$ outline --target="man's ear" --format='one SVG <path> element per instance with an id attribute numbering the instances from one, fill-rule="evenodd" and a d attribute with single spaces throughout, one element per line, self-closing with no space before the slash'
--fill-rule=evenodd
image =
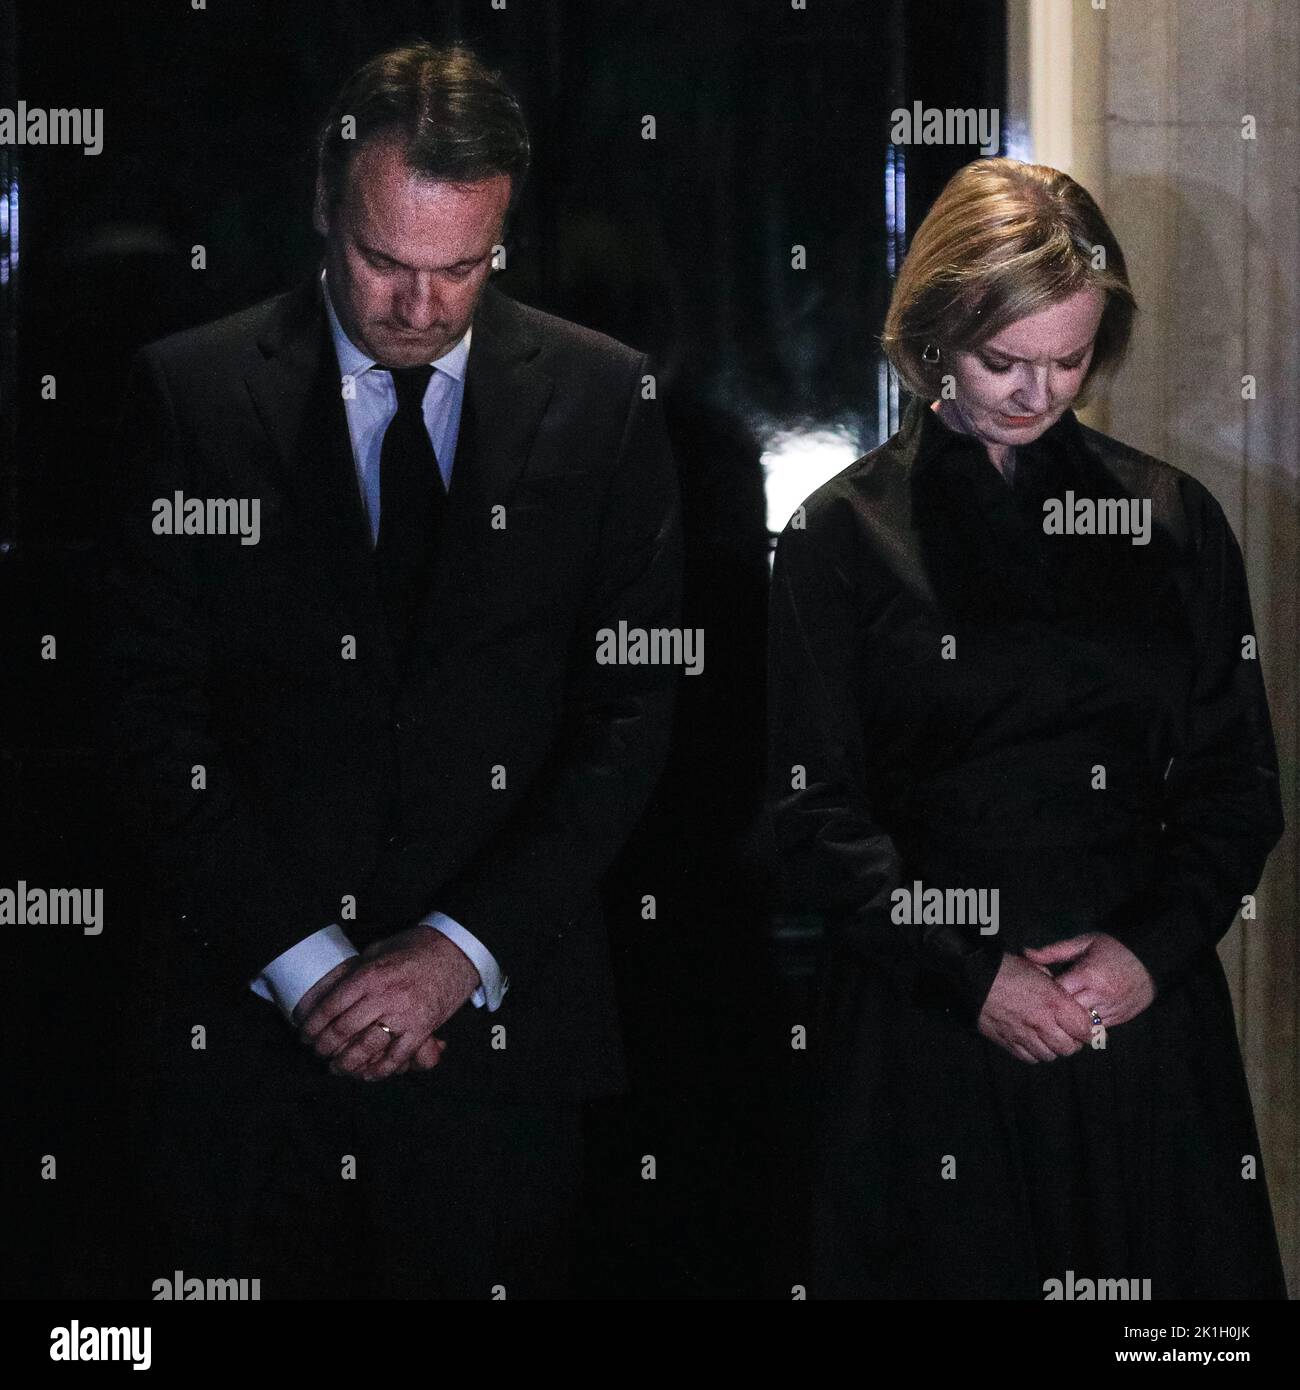
<path id="1" fill-rule="evenodd" d="M 323 176 L 317 175 L 313 212 L 313 225 L 316 231 L 323 237 L 327 237 L 329 233 L 329 205 Z"/>

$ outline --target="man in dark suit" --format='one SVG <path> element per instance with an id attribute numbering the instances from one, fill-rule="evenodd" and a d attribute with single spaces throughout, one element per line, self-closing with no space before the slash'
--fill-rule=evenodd
<path id="1" fill-rule="evenodd" d="M 321 134 L 316 218 L 327 245 L 322 272 L 289 294 L 144 349 L 134 367 L 119 450 L 123 520 L 107 589 L 120 687 L 115 718 L 127 819 L 142 843 L 152 904 L 140 942 L 135 1038 L 143 1085 L 141 1151 L 161 1276 L 261 1277 L 264 1296 L 560 1296 L 580 1174 L 580 1103 L 624 1083 L 599 883 L 651 792 L 666 751 L 676 673 L 668 664 L 608 663 L 608 630 L 664 629 L 678 622 L 681 564 L 677 485 L 645 357 L 608 338 L 512 302 L 486 283 L 528 163 L 528 138 L 515 98 L 465 50 L 414 44 L 378 56 L 346 83 Z"/>

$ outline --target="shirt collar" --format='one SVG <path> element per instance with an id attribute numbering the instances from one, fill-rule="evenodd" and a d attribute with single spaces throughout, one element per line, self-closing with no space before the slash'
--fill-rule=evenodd
<path id="1" fill-rule="evenodd" d="M 942 421 L 928 401 L 913 397 L 909 403 L 900 427 L 900 443 L 913 471 L 921 469 L 941 456 L 950 460 L 961 458 L 971 462 L 982 462 L 992 469 L 983 445 L 975 437 L 955 431 Z M 1084 446 L 1081 429 L 1073 410 L 1067 410 L 1046 432 L 1031 444 L 1017 448 L 1017 469 L 1028 457 L 1034 464 L 1077 456 Z"/>
<path id="2" fill-rule="evenodd" d="M 332 337 L 342 375 L 357 378 L 376 365 L 376 360 L 365 353 L 353 343 L 342 327 L 333 305 L 328 283 L 326 270 L 322 269 L 320 282 Z M 472 335 L 472 323 L 461 339 L 439 358 L 431 362 L 435 369 L 459 381 L 464 382 Z"/>

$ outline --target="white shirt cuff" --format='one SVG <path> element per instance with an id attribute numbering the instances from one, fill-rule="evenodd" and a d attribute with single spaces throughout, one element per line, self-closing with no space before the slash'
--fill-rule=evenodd
<path id="1" fill-rule="evenodd" d="M 339 925 L 331 924 L 298 942 L 273 960 L 250 985 L 251 990 L 277 1005 L 291 1023 L 294 1008 L 305 993 L 317 982 L 343 961 L 359 954 Z"/>
<path id="2" fill-rule="evenodd" d="M 422 924 L 437 930 L 450 939 L 474 964 L 480 976 L 481 986 L 473 991 L 470 1002 L 477 1008 L 487 1007 L 490 1013 L 497 1011 L 509 986 L 508 977 L 503 976 L 493 955 L 476 937 L 453 919 L 441 912 L 434 912 L 421 919 Z"/>

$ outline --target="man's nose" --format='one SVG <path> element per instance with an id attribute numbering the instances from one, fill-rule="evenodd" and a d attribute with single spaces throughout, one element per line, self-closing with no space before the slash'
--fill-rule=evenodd
<path id="1" fill-rule="evenodd" d="M 425 331 L 439 320 L 441 303 L 433 276 L 416 275 L 409 278 L 397 295 L 395 302 L 396 315 L 411 331 Z"/>

